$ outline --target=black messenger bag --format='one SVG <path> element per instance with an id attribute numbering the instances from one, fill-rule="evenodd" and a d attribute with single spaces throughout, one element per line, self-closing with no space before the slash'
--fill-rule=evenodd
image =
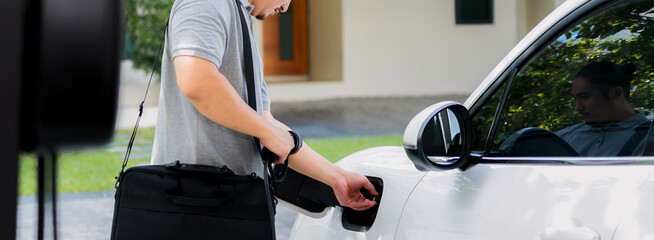
<path id="1" fill-rule="evenodd" d="M 183 164 L 173 158 L 170 164 L 132 167 L 123 172 L 127 163 L 143 110 L 144 98 L 141 104 L 135 126 L 116 185 L 115 203 L 111 239 L 275 239 L 273 191 L 268 175 L 264 169 L 263 179 L 258 177 L 253 173 L 247 176 L 235 175 L 229 168 L 191 164 Z M 256 96 L 251 46 L 247 24 L 243 14 L 240 0 L 235 0 L 240 17 L 244 43 L 245 66 L 244 71 L 247 84 L 247 98 L 249 106 L 256 110 Z M 264 147 L 261 154 L 264 166 L 272 171 L 271 160 L 278 158 Z M 294 139 L 295 146 L 289 155 L 295 153 L 301 146 L 302 141 L 297 134 L 290 132 Z M 258 138 L 253 138 L 254 149 L 261 149 Z M 275 181 L 282 181 L 277 176 Z M 162 40 L 158 54 L 161 52 Z M 284 165 L 288 164 L 287 158 Z M 167 31 L 167 23 L 164 38 Z"/>
<path id="2" fill-rule="evenodd" d="M 171 164 L 133 167 L 124 172 L 119 186 L 117 190 L 111 239 L 272 239 L 272 231 L 267 202 L 270 198 L 265 196 L 264 180 L 255 176 L 245 176 L 235 175 L 230 169 L 202 165 L 182 164 L 176 162 Z"/>

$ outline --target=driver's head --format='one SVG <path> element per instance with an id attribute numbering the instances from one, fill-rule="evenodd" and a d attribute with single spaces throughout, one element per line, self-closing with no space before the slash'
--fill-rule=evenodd
<path id="1" fill-rule="evenodd" d="M 588 64 L 577 73 L 575 77 L 571 92 L 575 100 L 575 110 L 583 117 L 585 122 L 592 124 L 597 123 L 616 122 L 625 119 L 628 112 L 634 112 L 629 103 L 630 97 L 629 98 L 630 85 L 636 66 L 633 64 L 618 65 L 614 63 L 605 61 L 601 61 Z"/>

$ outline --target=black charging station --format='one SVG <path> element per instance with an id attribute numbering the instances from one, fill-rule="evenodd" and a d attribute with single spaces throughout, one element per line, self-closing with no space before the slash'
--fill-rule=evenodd
<path id="1" fill-rule="evenodd" d="M 93 146 L 108 142 L 113 134 L 116 116 L 122 36 L 121 1 L 109 0 L 26 0 L 23 48 L 21 92 L 21 150 L 30 152 L 34 151 L 39 152 Z"/>
<path id="2" fill-rule="evenodd" d="M 58 150 L 100 145 L 109 141 L 114 131 L 118 96 L 119 72 L 123 41 L 122 32 L 121 0 L 21 0 L 6 2 L 0 10 L 0 26 L 5 32 L 0 40 L 2 58 L 0 66 L 3 76 L 0 86 L 0 110 L 3 116 L 0 121 L 0 142 L 2 147 L 0 158 L 3 162 L 0 174 L 3 181 L 0 206 L 3 223 L 0 227 L 0 239 L 16 239 L 16 216 L 19 152 L 32 152 L 38 154 L 38 202 L 38 239 L 50 238 L 56 239 L 56 154 Z"/>
<path id="3" fill-rule="evenodd" d="M 2 221 L 0 225 L 0 239 L 16 239 L 16 220 L 18 185 L 18 162 L 19 146 L 18 139 L 19 135 L 20 95 L 20 87 L 22 44 L 23 19 L 21 14 L 22 6 L 22 1 L 4 1 L 0 10 L 0 28 L 3 29 L 3 35 L 0 39 L 0 56 L 0 73 L 2 73 L 2 80 L 0 80 L 0 122 L 0 162 L 2 165 L 0 172 L 0 214 Z"/>

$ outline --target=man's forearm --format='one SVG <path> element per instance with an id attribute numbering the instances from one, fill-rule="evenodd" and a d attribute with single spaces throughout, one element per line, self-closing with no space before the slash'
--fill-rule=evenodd
<path id="1" fill-rule="evenodd" d="M 334 193 L 341 206 L 346 206 L 358 210 L 363 210 L 368 209 L 376 204 L 375 202 L 364 198 L 360 191 L 361 187 L 367 189 L 371 194 L 376 195 L 378 194 L 374 187 L 365 176 L 347 171 L 330 162 L 312 149 L 307 144 L 303 144 L 300 150 L 289 158 L 289 167 L 305 175 L 315 179 L 328 185 L 334 190 Z M 275 119 L 269 111 L 264 111 L 264 115 L 267 120 L 282 129 L 291 130 L 287 126 Z"/>
<path id="2" fill-rule="evenodd" d="M 301 149 L 296 154 L 289 156 L 289 166 L 296 171 L 333 187 L 335 183 L 343 178 L 344 170 L 330 162 L 306 144 L 303 143 Z M 291 129 L 284 124 L 276 120 L 272 115 L 270 111 L 266 110 L 264 114 L 266 120 L 276 125 L 280 128 L 290 131 Z"/>
<path id="3" fill-rule="evenodd" d="M 303 144 L 302 148 L 295 154 L 289 158 L 289 166 L 296 171 L 333 187 L 339 181 L 343 180 L 343 169 L 334 164 L 333 164 L 312 149 L 307 144 Z"/>

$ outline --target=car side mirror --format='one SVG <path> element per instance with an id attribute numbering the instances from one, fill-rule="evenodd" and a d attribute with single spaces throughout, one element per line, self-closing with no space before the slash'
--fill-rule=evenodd
<path id="1" fill-rule="evenodd" d="M 450 101 L 445 101 L 433 105 L 425 109 L 416 115 L 410 122 L 405 130 L 403 144 L 405 151 L 418 170 L 424 171 L 457 169 L 462 166 L 467 162 L 471 149 L 472 140 L 471 135 L 472 130 L 470 114 L 464 106 L 456 102 Z"/>

